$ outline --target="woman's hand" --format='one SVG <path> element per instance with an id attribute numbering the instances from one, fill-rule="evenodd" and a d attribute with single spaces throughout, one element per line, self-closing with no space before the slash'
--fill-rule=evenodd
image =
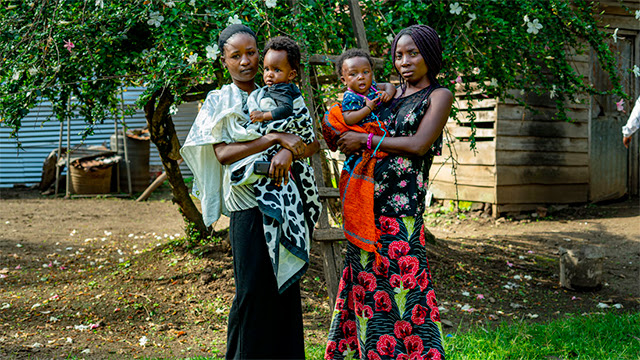
<path id="1" fill-rule="evenodd" d="M 269 169 L 269 177 L 273 179 L 276 186 L 281 186 L 283 179 L 285 186 L 289 180 L 289 170 L 293 160 L 293 154 L 287 149 L 282 149 L 271 159 L 271 165 Z"/>
<path id="2" fill-rule="evenodd" d="M 283 133 L 274 133 L 279 144 L 286 149 L 288 149 L 295 157 L 300 156 L 304 153 L 306 145 L 299 136 L 293 134 Z"/>
<path id="3" fill-rule="evenodd" d="M 366 143 L 368 134 L 351 131 L 343 133 L 337 143 L 339 147 L 340 151 L 347 155 L 360 154 L 362 150 L 366 147 Z"/>

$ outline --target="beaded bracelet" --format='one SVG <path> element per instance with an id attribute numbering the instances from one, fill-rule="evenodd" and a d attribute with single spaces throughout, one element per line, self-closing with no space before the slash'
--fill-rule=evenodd
<path id="1" fill-rule="evenodd" d="M 372 139 L 374 135 L 373 133 L 369 133 L 368 135 L 367 144 L 367 149 L 371 150 L 372 148 Z"/>

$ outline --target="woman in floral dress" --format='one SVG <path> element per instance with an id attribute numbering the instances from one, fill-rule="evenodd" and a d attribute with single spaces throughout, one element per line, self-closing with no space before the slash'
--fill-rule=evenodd
<path id="1" fill-rule="evenodd" d="M 361 249 L 352 243 L 348 243 L 344 269 L 340 283 L 324 359 L 358 358 L 363 359 L 444 359 L 440 318 L 426 253 L 423 218 L 429 170 L 434 156 L 439 154 L 442 145 L 441 134 L 450 112 L 453 96 L 448 89 L 440 87 L 436 79 L 442 64 L 442 47 L 437 33 L 429 26 L 415 25 L 404 29 L 395 37 L 392 47 L 393 64 L 402 81 L 391 106 L 391 114 L 385 121 L 388 133 L 386 139 L 375 135 L 368 145 L 369 135 L 365 133 L 347 132 L 338 141 L 341 151 L 347 154 L 357 153 L 366 148 L 377 146 L 389 155 L 377 163 L 374 176 L 375 180 L 374 209 L 376 224 L 381 233 L 377 246 L 379 256 Z"/>

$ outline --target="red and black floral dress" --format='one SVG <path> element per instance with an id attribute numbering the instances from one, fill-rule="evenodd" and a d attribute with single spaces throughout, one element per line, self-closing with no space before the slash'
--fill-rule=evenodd
<path id="1" fill-rule="evenodd" d="M 426 255 L 423 219 L 424 206 L 429 170 L 434 155 L 439 154 L 442 142 L 440 138 L 424 157 L 408 157 L 389 155 L 375 166 L 376 189 L 374 197 L 374 208 L 377 226 L 381 231 L 379 254 L 381 261 L 376 265 L 374 254 L 363 250 L 348 242 L 344 269 L 340 283 L 324 359 L 358 358 L 363 359 L 444 359 L 439 311 Z M 414 134 L 429 105 L 429 96 L 434 87 L 430 87 L 408 96 L 397 99 L 391 104 L 391 116 L 385 120 L 390 136 L 406 136 Z"/>

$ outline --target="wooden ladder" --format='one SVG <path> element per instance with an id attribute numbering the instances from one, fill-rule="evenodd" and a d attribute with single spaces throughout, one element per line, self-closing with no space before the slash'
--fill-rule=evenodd
<path id="1" fill-rule="evenodd" d="M 313 238 L 319 247 L 323 260 L 324 273 L 331 309 L 335 305 L 343 264 L 340 241 L 346 240 L 342 228 L 332 227 L 329 221 L 328 206 L 329 200 L 339 199 L 339 190 L 331 186 L 332 182 L 330 178 L 325 178 L 322 164 L 324 160 L 320 152 L 313 155 L 311 159 L 311 164 L 314 170 L 320 198 L 323 204 L 323 208 L 318 223 L 318 228 L 314 231 Z M 314 132 L 319 137 L 322 151 L 327 149 L 326 143 L 322 140 L 321 131 L 318 127 L 321 114 L 317 114 L 311 83 L 309 68 L 305 68 L 301 73 L 301 81 L 302 89 L 305 95 L 305 101 L 313 119 Z M 369 48 L 365 33 L 360 6 L 357 0 L 349 0 L 350 15 L 355 36 L 358 47 L 369 52 Z M 327 65 L 328 60 L 333 60 L 338 56 L 324 55 L 311 55 L 309 59 L 309 66 Z M 298 0 L 293 0 L 292 4 L 294 11 L 299 12 Z M 374 59 L 376 65 L 383 63 L 381 59 Z"/>

